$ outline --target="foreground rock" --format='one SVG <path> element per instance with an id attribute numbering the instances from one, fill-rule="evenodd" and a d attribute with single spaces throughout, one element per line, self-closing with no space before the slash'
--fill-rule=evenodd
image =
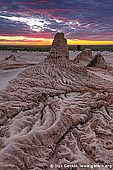
<path id="1" fill-rule="evenodd" d="M 28 68 L 21 73 L 14 79 L 10 83 L 7 89 L 1 92 L 0 97 L 0 122 L 1 126 L 0 133 L 0 170 L 37 170 L 60 169 L 55 167 L 55 164 L 62 165 L 61 169 L 65 170 L 64 166 L 72 165 L 77 165 L 76 170 L 83 170 L 82 165 L 88 166 L 90 170 L 92 169 L 91 165 L 99 164 L 101 170 L 109 170 L 113 163 L 113 124 L 113 83 L 102 79 L 90 73 L 85 70 L 81 70 L 67 59 L 62 57 L 54 60 L 51 56 L 43 62 Z"/>

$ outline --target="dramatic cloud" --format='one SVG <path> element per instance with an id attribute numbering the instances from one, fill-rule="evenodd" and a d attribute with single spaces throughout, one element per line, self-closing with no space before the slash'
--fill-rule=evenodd
<path id="1" fill-rule="evenodd" d="M 53 1 L 47 0 L 11 0 L 13 1 L 7 0 L 0 0 L 0 27 L 1 29 L 0 34 L 1 36 L 5 35 L 10 36 L 23 36 L 43 38 L 52 38 L 54 34 L 58 31 L 64 31 L 68 39 L 77 39 L 98 40 L 113 40 L 113 1 L 111 0 L 86 0 L 88 1 L 80 0 L 52 0 Z"/>

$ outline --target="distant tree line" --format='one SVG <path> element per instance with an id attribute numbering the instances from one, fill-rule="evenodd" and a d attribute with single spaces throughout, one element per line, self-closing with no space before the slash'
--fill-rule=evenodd
<path id="1" fill-rule="evenodd" d="M 1 45 L 0 48 L 0 50 L 10 51 L 14 52 L 21 51 L 29 51 L 42 52 L 46 52 L 50 51 L 51 47 L 51 45 L 33 46 L 17 46 L 5 45 Z M 94 51 L 113 51 L 113 45 L 68 45 L 68 49 L 72 51 L 80 51 L 86 48 L 88 48 Z"/>

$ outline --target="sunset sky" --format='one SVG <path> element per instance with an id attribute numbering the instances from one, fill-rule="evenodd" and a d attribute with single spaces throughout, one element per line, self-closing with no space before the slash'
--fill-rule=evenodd
<path id="1" fill-rule="evenodd" d="M 0 44 L 21 45 L 40 45 L 51 44 L 52 40 L 54 36 L 57 32 L 64 32 L 65 36 L 68 40 L 68 44 L 113 44 L 113 0 L 0 0 Z"/>

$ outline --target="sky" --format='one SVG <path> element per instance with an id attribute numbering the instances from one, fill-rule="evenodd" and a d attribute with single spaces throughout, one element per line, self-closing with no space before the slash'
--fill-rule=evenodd
<path id="1" fill-rule="evenodd" d="M 68 40 L 68 44 L 113 44 L 113 0 L 0 0 L 0 44 L 21 45 L 42 45 L 51 44 L 54 36 L 57 32 L 64 32 L 65 36 Z"/>

